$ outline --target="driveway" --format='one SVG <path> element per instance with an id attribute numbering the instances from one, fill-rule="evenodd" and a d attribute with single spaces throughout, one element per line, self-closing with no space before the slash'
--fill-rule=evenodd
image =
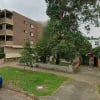
<path id="1" fill-rule="evenodd" d="M 57 92 L 50 97 L 51 96 L 47 97 L 40 97 L 40 100 L 100 100 L 98 94 L 95 92 L 97 91 L 96 88 L 91 85 L 87 83 L 76 81 L 70 81 L 72 82 L 67 82 L 58 89 Z"/>
<path id="2" fill-rule="evenodd" d="M 31 98 L 26 96 L 25 94 L 24 96 L 24 94 L 13 91 L 6 89 L 2 88 L 1 90 L 0 88 L 0 100 L 35 100 Z"/>
<path id="3" fill-rule="evenodd" d="M 46 97 L 40 97 L 40 100 L 100 100 L 100 94 L 98 94 L 98 86 L 100 83 L 100 73 L 98 69 L 99 68 L 90 68 L 87 66 L 82 66 L 81 65 L 80 70 L 79 72 L 74 74 L 62 73 L 59 72 L 59 74 L 58 73 L 57 71 L 56 74 L 58 75 L 61 74 L 59 75 L 70 77 L 73 79 L 74 79 L 74 80 L 64 83 L 52 96 Z"/>

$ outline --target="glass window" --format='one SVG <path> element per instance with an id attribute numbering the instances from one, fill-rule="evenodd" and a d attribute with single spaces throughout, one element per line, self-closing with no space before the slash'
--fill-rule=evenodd
<path id="1" fill-rule="evenodd" d="M 35 27 L 31 24 L 30 23 L 30 28 L 34 28 Z"/>
<path id="2" fill-rule="evenodd" d="M 25 29 L 24 32 L 24 33 L 28 33 Z"/>
<path id="3" fill-rule="evenodd" d="M 30 41 L 31 46 L 33 43 L 33 41 Z"/>
<path id="4" fill-rule="evenodd" d="M 34 33 L 30 32 L 30 36 L 34 36 Z"/>
<path id="5" fill-rule="evenodd" d="M 28 22 L 24 20 L 24 24 L 28 25 Z"/>
<path id="6" fill-rule="evenodd" d="M 99 45 L 99 41 L 95 41 L 95 45 Z"/>

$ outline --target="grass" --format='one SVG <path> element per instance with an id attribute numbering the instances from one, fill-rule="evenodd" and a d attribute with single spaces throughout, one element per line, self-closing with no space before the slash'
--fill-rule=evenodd
<path id="1" fill-rule="evenodd" d="M 98 86 L 99 90 L 98 88 L 99 95 L 100 93 L 100 83 Z"/>
<path id="2" fill-rule="evenodd" d="M 16 87 L 21 90 L 25 91 L 29 93 L 31 93 L 37 96 L 44 96 L 51 95 L 64 81 L 69 80 L 69 78 L 64 77 L 55 75 L 53 74 L 48 73 L 31 71 L 27 70 L 24 71 L 23 69 L 19 69 L 10 67 L 3 67 L 5 68 L 0 68 L 0 76 L 1 74 L 3 78 L 5 83 L 13 87 L 13 86 Z M 42 86 L 45 88 L 41 89 L 37 89 L 38 86 Z"/>

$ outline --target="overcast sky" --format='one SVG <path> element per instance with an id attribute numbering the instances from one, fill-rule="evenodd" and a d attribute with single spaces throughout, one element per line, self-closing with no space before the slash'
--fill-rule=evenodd
<path id="1" fill-rule="evenodd" d="M 32 19 L 38 21 L 47 21 L 48 20 L 48 16 L 46 14 L 46 5 L 45 0 L 0 0 L 0 8 L 3 9 L 7 9 L 13 11 L 19 12 L 19 13 Z M 85 32 L 83 28 L 82 30 L 84 33 L 85 34 L 89 36 L 93 35 L 94 37 L 98 37 L 99 36 L 100 38 L 100 28 L 94 28 L 93 26 L 89 34 L 86 33 L 86 30 Z"/>
<path id="2" fill-rule="evenodd" d="M 46 5 L 45 0 L 0 0 L 0 8 L 3 9 L 8 9 L 12 11 L 15 11 L 21 13 L 21 14 L 26 16 L 34 20 L 44 21 L 48 20 L 48 16 L 46 14 Z"/>

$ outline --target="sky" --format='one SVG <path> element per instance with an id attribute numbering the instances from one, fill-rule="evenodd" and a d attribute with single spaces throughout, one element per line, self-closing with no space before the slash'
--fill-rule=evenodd
<path id="1" fill-rule="evenodd" d="M 46 14 L 46 5 L 45 0 L 0 0 L 0 9 L 7 9 L 13 11 L 19 12 L 19 13 L 32 19 L 38 21 L 36 20 L 40 21 L 44 21 L 48 20 L 48 16 Z"/>
<path id="2" fill-rule="evenodd" d="M 97 38 L 100 37 L 100 27 L 96 27 L 92 26 L 91 25 L 90 30 L 88 34 L 86 30 L 85 31 L 83 26 L 80 28 L 83 34 L 84 35 L 88 37 L 91 37 L 92 36 Z"/>
<path id="3" fill-rule="evenodd" d="M 36 21 L 40 21 L 44 22 L 48 20 L 49 19 L 47 15 L 46 14 L 46 10 L 47 4 L 46 6 L 45 0 L 0 0 L 0 9 L 7 9 L 13 11 L 15 11 L 19 13 L 32 19 Z M 87 32 L 82 28 L 81 27 L 82 32 L 86 35 L 89 36 L 100 37 L 100 28 L 96 28 L 92 27 L 90 32 L 88 35 Z"/>

